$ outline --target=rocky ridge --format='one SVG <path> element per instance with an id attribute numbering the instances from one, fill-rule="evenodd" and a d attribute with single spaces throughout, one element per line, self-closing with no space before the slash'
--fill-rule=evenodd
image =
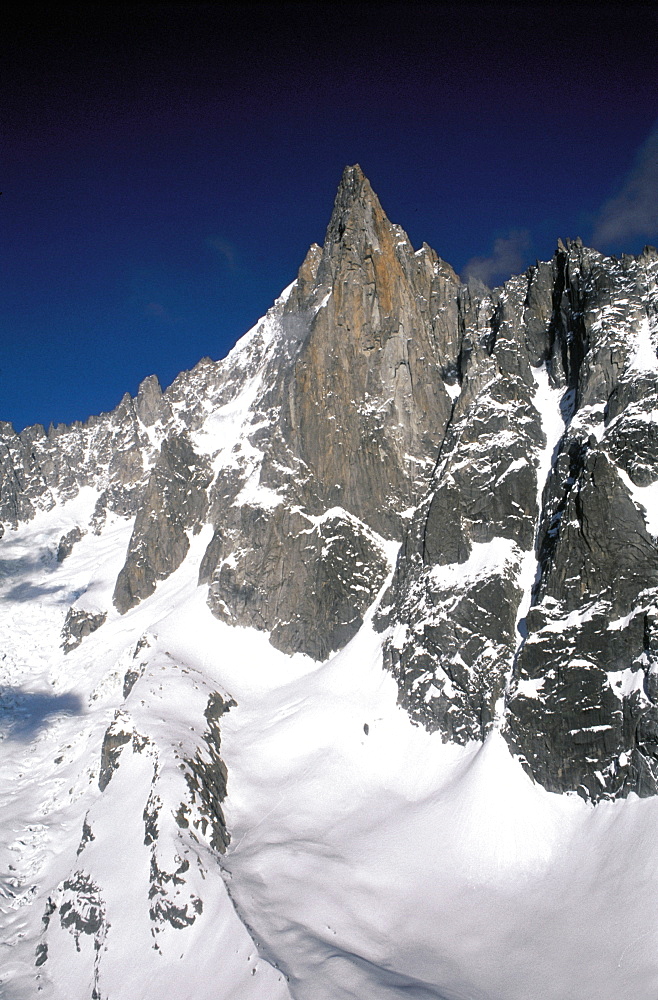
<path id="1" fill-rule="evenodd" d="M 658 443 L 653 416 L 658 408 L 658 255 L 649 247 L 640 257 L 608 258 L 573 241 L 497 290 L 463 283 L 427 244 L 415 252 L 402 229 L 390 223 L 358 166 L 344 172 L 323 248 L 312 245 L 294 283 L 224 361 L 204 360 L 162 392 L 155 377 L 144 381 L 135 400 L 126 395 L 115 411 L 71 427 L 0 429 L 0 515 L 6 531 L 90 487 L 98 494 L 92 518 L 60 541 L 63 560 L 86 531 L 102 533 L 109 518 L 135 519 L 112 602 L 121 614 L 137 606 L 182 564 L 203 524 L 212 528 L 199 572 L 213 614 L 227 623 L 264 630 L 279 650 L 324 660 L 352 640 L 375 601 L 385 663 L 397 679 L 401 702 L 414 719 L 452 742 L 467 743 L 498 727 L 534 778 L 552 791 L 576 791 L 590 799 L 657 792 L 658 758 L 656 495 Z M 69 643 L 84 640 L 87 625 Z"/>

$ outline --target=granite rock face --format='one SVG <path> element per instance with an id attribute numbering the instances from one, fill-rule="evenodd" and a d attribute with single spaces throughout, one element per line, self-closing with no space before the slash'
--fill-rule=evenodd
<path id="1" fill-rule="evenodd" d="M 656 792 L 655 602 L 658 591 L 653 485 L 657 478 L 652 434 L 641 432 L 651 419 L 656 367 L 656 258 L 652 252 L 619 263 L 575 243 L 558 249 L 548 282 L 546 265 L 538 265 L 479 303 L 476 324 L 465 328 L 461 391 L 441 452 L 433 486 L 413 518 L 380 621 L 388 630 L 386 660 L 398 679 L 402 704 L 425 725 L 459 741 L 483 737 L 491 726 L 498 724 L 532 776 L 553 791 L 575 790 L 593 800 L 634 790 L 642 795 Z"/>
<path id="2" fill-rule="evenodd" d="M 89 518 L 62 538 L 56 559 L 72 559 L 86 529 L 101 534 L 118 519 L 133 519 L 132 536 L 114 590 L 115 615 L 136 606 L 184 563 L 201 528 L 204 550 L 199 576 L 213 614 L 231 624 L 264 630 L 278 650 L 324 660 L 351 640 L 369 615 L 381 635 L 384 663 L 397 679 L 400 702 L 415 720 L 453 742 L 480 740 L 496 726 L 536 780 L 554 791 L 577 791 L 588 799 L 658 791 L 658 431 L 658 254 L 650 247 L 637 257 L 609 258 L 574 241 L 558 245 L 555 255 L 492 291 L 477 281 L 466 286 L 427 244 L 415 252 L 403 230 L 390 222 L 359 166 L 345 168 L 323 246 L 312 245 L 293 283 L 223 362 L 203 360 L 164 391 L 152 376 L 112 412 L 69 427 L 0 428 L 0 518 L 6 531 L 59 503 L 90 497 Z M 70 644 L 92 623 L 70 621 Z"/>
<path id="3" fill-rule="evenodd" d="M 145 489 L 142 504 L 137 514 L 125 564 L 118 576 L 113 599 L 118 610 L 123 613 L 154 592 L 157 580 L 167 578 L 183 561 L 189 549 L 188 531 L 198 531 L 204 520 L 207 507 L 207 490 L 211 477 L 208 463 L 195 453 L 186 434 L 172 434 L 164 440 Z"/>
<path id="4" fill-rule="evenodd" d="M 379 539 L 361 522 L 339 511 L 316 518 L 281 504 L 271 511 L 246 505 L 236 511 L 236 523 L 225 527 L 225 537 L 218 528 L 209 551 L 218 562 L 210 587 L 209 600 L 216 616 L 233 624 L 248 625 L 270 631 L 270 640 L 274 646 L 286 652 L 303 652 L 320 660 L 342 647 L 355 635 L 362 623 L 364 613 L 374 600 L 388 573 L 386 556 Z M 235 549 L 236 539 L 251 539 L 251 545 Z"/>
<path id="5" fill-rule="evenodd" d="M 401 541 L 406 513 L 425 492 L 451 411 L 450 395 L 437 371 L 456 381 L 458 278 L 427 246 L 415 254 L 403 230 L 388 221 L 374 192 L 358 167 L 345 170 L 323 248 L 312 246 L 292 288 L 268 319 L 275 350 L 264 366 L 247 439 L 258 458 L 244 461 L 242 478 L 236 474 L 236 463 L 221 471 L 211 492 L 211 514 L 216 531 L 203 564 L 201 579 L 210 581 L 209 601 L 214 613 L 226 620 L 269 630 L 273 644 L 287 653 L 302 651 L 320 660 L 341 647 L 356 633 L 388 572 L 387 542 Z"/>
<path id="6" fill-rule="evenodd" d="M 78 647 L 85 638 L 103 625 L 107 617 L 106 613 L 95 614 L 82 610 L 77 610 L 71 607 L 68 612 L 61 632 L 62 644 L 62 649 L 67 653 Z"/>
<path id="7" fill-rule="evenodd" d="M 655 794 L 658 769 L 655 618 L 658 589 L 654 484 L 658 479 L 650 414 L 655 406 L 657 262 L 653 251 L 618 264 L 577 246 L 561 260 L 564 289 L 558 323 L 563 357 L 571 351 L 573 360 L 565 394 L 567 426 L 547 482 L 537 536 L 538 573 L 526 622 L 527 632 L 515 664 L 507 722 L 509 739 L 538 781 L 555 790 L 574 788 L 590 798 L 626 793 Z"/>
<path id="8" fill-rule="evenodd" d="M 450 417 L 451 401 L 443 379 L 455 380 L 458 351 L 457 322 L 458 281 L 453 271 L 427 245 L 415 254 L 406 234 L 388 221 L 368 182 L 358 168 L 347 168 L 341 184 L 321 255 L 314 253 L 302 268 L 303 276 L 287 303 L 285 316 L 312 316 L 293 366 L 282 379 L 279 421 L 264 471 L 264 481 L 275 488 L 281 483 L 280 466 L 305 469 L 323 504 L 341 506 L 387 538 L 399 538 L 402 512 L 420 498 Z"/>
<path id="9" fill-rule="evenodd" d="M 80 527 L 76 525 L 60 539 L 57 551 L 57 562 L 63 562 L 70 555 L 73 550 L 74 545 L 82 539 L 83 533 Z"/>

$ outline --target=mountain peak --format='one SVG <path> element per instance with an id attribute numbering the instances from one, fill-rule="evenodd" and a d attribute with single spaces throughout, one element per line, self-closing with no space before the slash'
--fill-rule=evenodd
<path id="1" fill-rule="evenodd" d="M 344 191 L 349 195 L 357 195 L 365 184 L 373 195 L 372 189 L 368 180 L 359 164 L 347 165 L 344 169 L 338 189 L 338 196 Z"/>
<path id="2" fill-rule="evenodd" d="M 337 192 L 333 210 L 326 236 L 326 244 L 342 243 L 351 248 L 360 249 L 365 242 L 378 246 L 381 230 L 390 230 L 391 225 L 382 208 L 378 198 L 359 164 L 345 167 Z"/>

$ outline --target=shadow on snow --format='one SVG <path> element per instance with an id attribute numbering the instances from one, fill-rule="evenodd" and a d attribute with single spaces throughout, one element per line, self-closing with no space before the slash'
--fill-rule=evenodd
<path id="1" fill-rule="evenodd" d="M 78 696 L 70 693 L 56 694 L 27 692 L 19 688 L 7 686 L 0 686 L 0 732 L 5 740 L 29 741 L 42 729 L 58 716 L 65 715 L 82 715 L 84 710 L 83 702 Z"/>

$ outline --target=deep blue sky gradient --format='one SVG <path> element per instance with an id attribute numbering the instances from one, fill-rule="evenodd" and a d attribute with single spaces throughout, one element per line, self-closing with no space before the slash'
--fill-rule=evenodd
<path id="1" fill-rule="evenodd" d="M 416 247 L 426 240 L 461 273 L 479 256 L 495 281 L 508 277 L 512 266 L 488 261 L 495 246 L 508 246 L 518 270 L 553 253 L 557 238 L 579 235 L 587 242 L 600 226 L 602 207 L 624 187 L 658 118 L 657 15 L 645 4 L 371 4 L 267 4 L 263 5 L 145 4 L 40 10 L 28 7 L 8 18 L 3 35 L 2 276 L 0 319 L 0 416 L 18 429 L 35 422 L 69 422 L 110 408 L 154 371 L 165 385 L 204 355 L 221 358 L 294 277 L 311 241 L 322 242 L 343 166 L 360 161 L 390 218 L 404 227 Z M 637 252 L 658 233 L 621 232 L 602 250 Z"/>

